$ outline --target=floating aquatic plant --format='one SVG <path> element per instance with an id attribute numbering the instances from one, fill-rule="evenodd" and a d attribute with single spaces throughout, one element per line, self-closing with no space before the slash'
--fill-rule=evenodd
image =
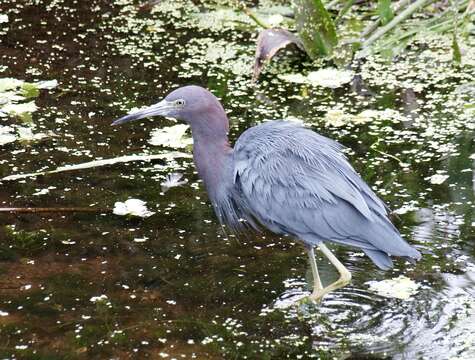
<path id="1" fill-rule="evenodd" d="M 396 278 L 378 281 L 370 281 L 366 283 L 369 285 L 370 290 L 374 291 L 382 296 L 401 299 L 404 300 L 408 300 L 418 292 L 420 285 L 405 276 L 402 275 Z"/>
<path id="2" fill-rule="evenodd" d="M 324 68 L 318 70 L 309 72 L 306 76 L 299 74 L 284 74 L 277 76 L 281 79 L 290 82 L 301 84 L 306 84 L 314 86 L 318 86 L 335 89 L 344 85 L 352 81 L 354 75 L 352 71 L 346 70 L 339 70 L 335 68 Z"/>
<path id="3" fill-rule="evenodd" d="M 173 126 L 156 129 L 151 132 L 151 137 L 148 142 L 152 145 L 157 146 L 162 146 L 176 148 L 184 148 L 193 143 L 191 137 L 185 137 L 185 134 L 189 127 L 188 125 L 184 124 L 178 124 Z"/>
<path id="4" fill-rule="evenodd" d="M 152 216 L 155 212 L 149 211 L 146 206 L 146 202 L 138 199 L 129 199 L 124 202 L 117 202 L 114 204 L 113 213 L 120 216 L 132 216 L 146 218 Z"/>
<path id="5" fill-rule="evenodd" d="M 17 117 L 23 120 L 30 120 L 33 112 L 37 111 L 38 107 L 36 105 L 35 101 L 30 99 L 37 97 L 40 89 L 52 89 L 57 86 L 57 80 L 43 81 L 32 83 L 26 82 L 22 80 L 9 77 L 11 78 L 0 78 L 0 118 L 11 117 Z M 32 136 L 30 140 L 37 140 L 39 136 L 35 139 Z"/>

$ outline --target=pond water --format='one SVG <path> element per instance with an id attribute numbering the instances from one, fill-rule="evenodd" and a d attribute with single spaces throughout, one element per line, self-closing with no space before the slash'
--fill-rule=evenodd
<path id="1" fill-rule="evenodd" d="M 0 207 L 77 208 L 82 211 L 0 213 L 0 359 L 126 359 L 130 358 L 265 359 L 295 358 L 348 359 L 475 359 L 475 247 L 473 113 L 475 53 L 473 36 L 462 43 L 464 57 L 461 66 L 452 66 L 449 39 L 428 36 L 415 42 L 406 55 L 390 62 L 375 56 L 352 69 L 358 76 L 349 84 L 333 89 L 289 82 L 280 74 L 306 73 L 317 68 L 296 52 L 289 51 L 265 70 L 258 85 L 250 83 L 257 28 L 242 14 L 214 8 L 213 3 L 161 2 L 152 10 L 126 0 L 114 1 L 0 1 L 0 12 L 9 18 L 0 24 L 0 77 L 31 81 L 58 80 L 58 86 L 42 90 L 33 99 L 38 109 L 29 116 L 0 116 L 0 126 L 25 127 L 46 136 L 40 139 L 18 139 L 0 144 L 0 177 L 50 170 L 63 166 L 128 155 L 169 155 L 150 161 L 137 161 L 1 181 Z M 334 247 L 336 254 L 353 273 L 352 284 L 325 297 L 320 305 L 287 306 L 293 296 L 311 291 L 310 270 L 303 247 L 290 239 L 264 233 L 240 238 L 227 234 L 218 224 L 194 168 L 189 145 L 175 149 L 148 144 L 152 130 L 176 124 L 164 119 L 146 120 L 119 128 L 109 127 L 112 120 L 131 109 L 156 102 L 170 90 L 189 83 L 203 85 L 220 97 L 230 118 L 232 142 L 244 129 L 267 119 L 291 118 L 299 119 L 320 133 L 336 139 L 348 147 L 348 157 L 363 177 L 398 215 L 393 218 L 403 235 L 423 253 L 423 259 L 415 265 L 398 260 L 394 269 L 384 273 L 353 248 Z M 396 279 L 403 274 L 416 286 L 406 299 L 377 292 L 369 282 Z M 114 203 L 132 198 L 142 199 L 154 214 L 144 219 L 113 215 Z M 182 173 L 187 183 L 164 192 L 160 185 L 169 173 Z M 319 256 L 318 260 L 323 282 L 329 283 L 338 277 L 334 268 Z M 285 12 L 287 8 L 273 8 L 271 12 Z"/>

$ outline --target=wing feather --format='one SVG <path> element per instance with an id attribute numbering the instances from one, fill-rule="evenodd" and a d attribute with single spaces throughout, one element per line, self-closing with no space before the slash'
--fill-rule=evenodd
<path id="1" fill-rule="evenodd" d="M 248 206 L 252 209 L 253 216 L 263 224 L 278 232 L 292 234 L 307 242 L 314 244 L 327 240 L 360 247 L 367 250 L 370 255 L 386 267 L 389 263 L 382 255 L 387 254 L 420 258 L 420 253 L 405 242 L 387 217 L 387 208 L 383 203 L 353 169 L 342 152 L 342 146 L 335 142 L 295 123 L 280 121 L 272 121 L 252 128 L 243 133 L 235 145 L 233 156 L 234 168 L 234 180 L 239 186 Z"/>

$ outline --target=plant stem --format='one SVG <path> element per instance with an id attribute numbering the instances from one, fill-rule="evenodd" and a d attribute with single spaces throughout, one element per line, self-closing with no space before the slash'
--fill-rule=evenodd
<path id="1" fill-rule="evenodd" d="M 361 36 L 362 39 L 366 38 L 372 33 L 380 26 L 381 22 L 378 16 L 378 19 L 373 22 L 373 23 L 369 24 L 363 32 Z M 409 4 L 410 4 L 410 0 L 402 0 L 397 3 L 397 4 L 394 10 L 394 15 L 396 15 L 405 7 Z"/>
<path id="2" fill-rule="evenodd" d="M 244 12 L 247 15 L 259 26 L 265 29 L 269 29 L 272 27 L 271 26 L 267 24 L 256 16 L 244 3 L 238 2 L 238 8 Z"/>
<path id="3" fill-rule="evenodd" d="M 417 0 L 406 8 L 400 13 L 396 16 L 390 22 L 384 26 L 377 29 L 368 39 L 363 41 L 363 48 L 356 56 L 358 59 L 367 55 L 367 50 L 369 46 L 390 31 L 400 23 L 405 20 L 417 11 L 422 7 L 434 1 L 435 0 Z"/>
<path id="4" fill-rule="evenodd" d="M 392 37 L 379 45 L 378 48 L 387 48 L 392 46 L 400 41 L 415 35 L 421 31 L 434 32 L 444 32 L 450 30 L 454 25 L 451 19 L 444 19 L 453 10 L 447 9 L 437 17 L 426 21 L 422 22 L 420 26 L 410 28 L 406 31 L 398 36 Z M 468 1 L 464 1 L 458 5 L 458 11 L 463 10 L 467 8 Z M 458 20 L 457 24 L 455 26 L 461 26 L 465 20 L 465 12 L 463 18 Z"/>
<path id="5" fill-rule="evenodd" d="M 335 23 L 338 24 L 342 19 L 345 14 L 349 11 L 353 4 L 355 0 L 348 0 L 338 14 L 338 15 L 335 20 Z"/>
<path id="6" fill-rule="evenodd" d="M 341 1 L 337 0 L 334 0 L 324 4 L 325 8 L 328 10 L 333 8 Z"/>

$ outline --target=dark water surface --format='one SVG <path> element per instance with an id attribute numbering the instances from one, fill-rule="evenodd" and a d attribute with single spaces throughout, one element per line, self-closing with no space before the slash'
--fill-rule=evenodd
<path id="1" fill-rule="evenodd" d="M 33 142 L 14 142 L 0 146 L 0 177 L 124 155 L 168 153 L 173 149 L 148 145 L 151 129 L 175 124 L 165 119 L 148 120 L 119 128 L 110 128 L 109 123 L 132 107 L 153 103 L 177 86 L 192 83 L 208 87 L 222 99 L 232 121 L 231 140 L 248 127 L 267 118 L 298 117 L 323 134 L 336 138 L 351 149 L 350 161 L 393 209 L 410 208 L 395 220 L 405 237 L 425 254 L 416 266 L 398 260 L 395 269 L 382 273 L 367 258 L 349 248 L 333 248 L 353 274 L 352 284 L 331 294 L 319 306 L 285 307 L 286 298 L 309 291 L 310 270 L 302 246 L 268 233 L 238 239 L 225 233 L 217 223 L 189 157 L 121 164 L 0 182 L 0 207 L 79 207 L 99 210 L 94 212 L 0 214 L 0 359 L 126 359 L 130 358 L 265 359 L 296 358 L 379 359 L 475 359 L 475 271 L 473 117 L 458 121 L 448 99 L 456 89 L 469 100 L 471 93 L 460 85 L 473 83 L 473 65 L 467 65 L 445 79 L 433 80 L 422 90 L 355 83 L 336 90 L 318 90 L 281 82 L 276 75 L 282 70 L 301 71 L 300 58 L 291 56 L 281 68 L 267 74 L 260 86 L 252 86 L 249 81 L 255 31 L 230 29 L 220 32 L 176 20 L 198 9 L 179 6 L 150 14 L 125 1 L 7 1 L 0 1 L 0 12 L 9 15 L 9 21 L 0 25 L 0 75 L 29 81 L 58 79 L 59 87 L 42 91 L 36 101 L 39 109 L 31 115 L 36 131 L 52 131 L 56 136 Z M 341 104 L 355 114 L 368 109 L 394 109 L 407 118 L 402 122 L 381 121 L 353 126 L 325 126 L 322 119 L 328 108 Z M 401 274 L 418 284 L 417 292 L 407 300 L 379 295 L 366 282 L 396 278 Z M 155 214 L 145 219 L 116 216 L 110 212 L 115 202 L 141 198 Z M 169 172 L 182 172 L 189 183 L 162 193 L 160 184 Z M 336 270 L 322 258 L 318 260 L 324 283 L 336 280 Z M 432 184 L 429 178 L 440 170 L 450 177 L 441 184 Z M 17 117 L 0 117 L 1 126 L 22 123 Z M 234 45 L 228 57 L 223 40 Z M 445 70 L 429 71 L 432 79 Z"/>

